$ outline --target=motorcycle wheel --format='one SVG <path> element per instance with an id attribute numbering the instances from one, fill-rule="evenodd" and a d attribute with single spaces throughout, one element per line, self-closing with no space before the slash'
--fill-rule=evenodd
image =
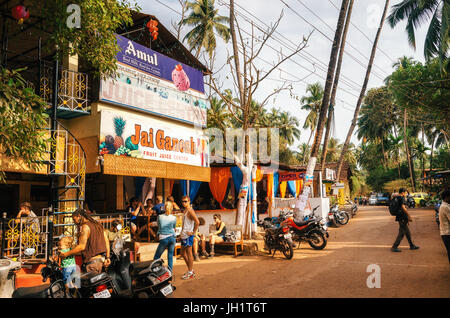
<path id="1" fill-rule="evenodd" d="M 340 224 L 342 225 L 346 225 L 347 224 L 349 220 L 349 216 L 347 212 L 343 211 L 342 210 L 336 221 Z"/>
<path id="2" fill-rule="evenodd" d="M 283 249 L 282 250 L 282 251 L 284 255 L 287 259 L 292 259 L 294 253 L 292 244 L 290 241 L 286 240 L 284 240 L 281 244 Z"/>
<path id="3" fill-rule="evenodd" d="M 336 215 L 333 215 L 332 224 L 334 227 L 340 227 L 341 225 L 341 224 L 337 222 L 337 220 Z"/>
<path id="4" fill-rule="evenodd" d="M 327 240 L 322 232 L 318 231 L 313 231 L 311 234 L 310 238 L 308 241 L 309 245 L 314 249 L 317 250 L 321 250 L 325 248 L 327 244 Z"/>

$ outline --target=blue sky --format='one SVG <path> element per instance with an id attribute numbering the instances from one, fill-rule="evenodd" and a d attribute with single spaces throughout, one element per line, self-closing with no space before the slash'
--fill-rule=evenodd
<path id="1" fill-rule="evenodd" d="M 280 79 L 286 79 L 292 83 L 294 95 L 304 96 L 307 83 L 319 82 L 324 86 L 330 53 L 341 2 L 340 0 L 235 0 L 240 27 L 247 32 L 251 32 L 250 20 L 260 27 L 267 29 L 263 24 L 274 24 L 283 11 L 283 17 L 277 29 L 279 42 L 275 39 L 267 41 L 269 46 L 260 53 L 261 60 L 256 61 L 257 67 L 266 71 L 270 68 L 267 63 L 277 62 L 277 52 L 281 49 L 284 54 L 291 52 L 290 48 L 299 43 L 303 37 L 314 31 L 308 43 L 308 47 L 281 66 L 279 71 L 273 73 L 260 87 L 255 97 L 256 100 L 262 100 L 276 87 L 280 85 Z M 368 60 L 385 2 L 384 0 L 356 0 L 353 7 L 352 20 L 348 33 L 347 42 L 336 100 L 335 116 L 335 128 L 332 136 L 343 142 L 346 137 L 364 78 Z M 393 30 L 386 22 L 383 28 L 367 89 L 383 86 L 383 79 L 392 72 L 392 64 L 400 57 L 405 55 L 423 62 L 423 44 L 427 25 L 423 26 L 416 34 L 417 50 L 412 49 L 408 43 L 405 31 L 405 23 L 401 22 Z M 181 16 L 177 14 L 181 8 L 178 0 L 137 0 L 143 12 L 155 15 L 168 28 L 173 31 L 172 22 L 178 22 Z M 307 112 L 300 109 L 300 102 L 290 97 L 289 92 L 282 92 L 265 107 L 269 108 L 276 107 L 297 117 L 302 126 Z M 219 40 L 215 68 L 222 66 L 231 52 L 231 44 Z M 219 9 L 219 14 L 229 16 L 228 9 L 223 3 L 229 4 L 229 0 L 216 0 L 216 5 Z M 225 86 L 231 88 L 232 83 L 226 81 L 225 77 L 230 68 L 225 67 L 216 75 Z M 301 140 L 297 140 L 293 148 L 303 142 L 307 142 L 310 131 L 302 129 Z M 390 7 L 400 2 L 400 0 L 390 1 Z M 358 143 L 355 133 L 351 142 Z M 183 29 L 182 35 L 186 34 L 189 29 Z"/>

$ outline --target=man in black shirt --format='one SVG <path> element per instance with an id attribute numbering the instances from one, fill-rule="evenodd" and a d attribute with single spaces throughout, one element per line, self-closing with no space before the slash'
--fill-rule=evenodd
<path id="1" fill-rule="evenodd" d="M 399 191 L 399 196 L 392 199 L 400 200 L 400 212 L 396 217 L 396 221 L 399 222 L 399 232 L 396 240 L 393 245 L 391 250 L 394 252 L 402 252 L 398 247 L 404 236 L 406 235 L 408 241 L 410 246 L 410 249 L 413 250 L 419 249 L 419 247 L 413 244 L 411 237 L 410 231 L 408 225 L 409 222 L 412 222 L 412 218 L 410 216 L 407 211 L 406 204 L 406 200 L 407 192 L 403 187 Z"/>

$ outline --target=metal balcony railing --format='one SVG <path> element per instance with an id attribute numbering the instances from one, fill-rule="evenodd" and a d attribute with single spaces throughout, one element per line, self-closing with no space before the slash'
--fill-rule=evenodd
<path id="1" fill-rule="evenodd" d="M 58 91 L 58 103 L 57 108 L 60 110 L 84 113 L 90 113 L 90 106 L 88 100 L 88 89 L 89 85 L 88 80 L 88 74 L 73 71 L 62 68 L 59 69 Z M 49 63 L 42 60 L 40 71 L 40 96 L 51 106 L 52 100 L 53 76 L 52 78 L 53 66 Z"/>

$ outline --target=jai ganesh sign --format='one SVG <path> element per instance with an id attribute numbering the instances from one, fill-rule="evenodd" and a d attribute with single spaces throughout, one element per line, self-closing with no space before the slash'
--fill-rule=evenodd
<path id="1" fill-rule="evenodd" d="M 209 167 L 209 152 L 208 139 L 203 134 L 201 129 L 182 127 L 174 123 L 162 121 L 144 116 L 122 112 L 102 110 L 101 115 L 99 155 L 112 154 L 120 156 L 128 156 L 136 158 L 149 159 L 205 167 Z"/>
<path id="2" fill-rule="evenodd" d="M 115 35 L 121 51 L 117 53 L 118 77 L 114 80 L 110 78 L 101 81 L 100 94 L 100 100 L 123 106 L 188 123 L 206 126 L 206 100 L 204 92 L 203 72 L 177 61 L 119 35 Z"/>

